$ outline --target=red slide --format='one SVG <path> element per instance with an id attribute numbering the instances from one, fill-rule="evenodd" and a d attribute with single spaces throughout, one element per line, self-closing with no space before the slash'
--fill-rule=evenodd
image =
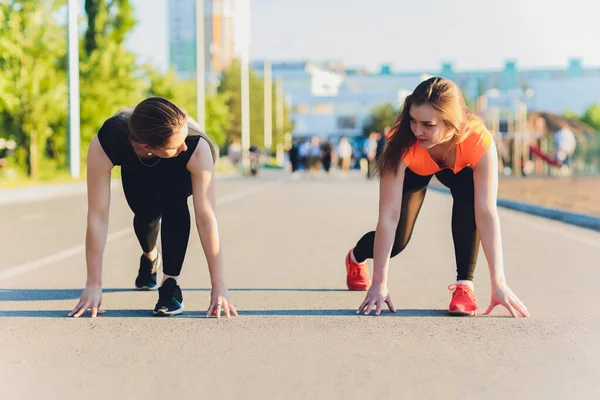
<path id="1" fill-rule="evenodd" d="M 551 156 L 547 153 L 543 152 L 539 147 L 534 145 L 530 145 L 529 148 L 531 153 L 539 157 L 545 161 L 550 165 L 556 167 L 561 167 L 562 163 L 555 158 Z"/>

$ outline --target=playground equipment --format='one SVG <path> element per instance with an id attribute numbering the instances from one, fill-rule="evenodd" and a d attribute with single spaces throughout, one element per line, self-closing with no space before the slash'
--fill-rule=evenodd
<path id="1" fill-rule="evenodd" d="M 529 147 L 530 152 L 538 157 L 539 157 L 550 165 L 554 167 L 560 168 L 562 165 L 562 163 L 554 157 L 543 151 L 537 146 L 533 144 L 530 144 Z"/>
<path id="2" fill-rule="evenodd" d="M 494 135 L 499 155 L 499 171 L 509 171 L 512 176 L 534 175 L 553 175 L 558 174 L 558 170 L 562 168 L 563 164 L 552 155 L 553 137 L 548 132 L 543 118 L 538 118 L 531 124 L 528 120 L 527 104 L 517 100 L 513 111 L 501 113 L 497 107 L 486 108 L 485 102 L 478 102 L 479 107 L 478 112 L 483 118 L 486 125 Z"/>

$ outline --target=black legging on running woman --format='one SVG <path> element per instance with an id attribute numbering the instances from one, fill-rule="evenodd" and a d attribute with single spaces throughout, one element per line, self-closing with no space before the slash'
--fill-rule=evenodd
<path id="1" fill-rule="evenodd" d="M 188 245 L 191 226 L 188 199 L 192 194 L 191 176 L 186 166 L 201 138 L 191 134 L 185 140 L 188 150 L 172 158 L 158 158 L 143 160 L 137 157 L 123 132 L 123 123 L 114 117 L 110 117 L 104 124 L 98 133 L 98 137 L 104 150 L 113 163 L 121 166 L 121 177 L 126 200 L 134 214 L 134 227 L 136 235 L 144 252 L 149 254 L 156 246 L 159 230 L 161 234 L 162 268 L 165 275 L 179 277 Z"/>
<path id="2" fill-rule="evenodd" d="M 447 168 L 435 174 L 439 181 L 450 189 L 453 198 L 452 219 L 452 232 L 457 268 L 457 280 L 472 280 L 476 264 L 480 241 L 475 221 L 473 172 L 472 168 L 465 168 L 456 174 Z M 401 213 L 392 250 L 391 257 L 395 256 L 404 250 L 410 240 L 416 220 L 423 202 L 429 182 L 433 175 L 423 176 L 417 174 L 407 168 L 404 180 Z M 356 261 L 361 263 L 373 257 L 375 234 L 374 230 L 364 235 L 358 242 L 353 251 Z"/>
<path id="3" fill-rule="evenodd" d="M 122 182 L 126 199 L 134 215 L 133 225 L 138 240 L 144 252 L 149 253 L 156 247 L 159 230 L 161 234 L 161 241 L 163 273 L 170 276 L 179 276 L 182 268 L 189 240 L 191 224 L 190 215 L 187 201 L 191 191 L 186 190 L 188 186 L 177 180 L 171 183 L 164 179 L 159 179 L 147 171 L 143 174 L 125 167 L 122 170 Z M 164 159 L 160 162 L 168 160 Z"/>

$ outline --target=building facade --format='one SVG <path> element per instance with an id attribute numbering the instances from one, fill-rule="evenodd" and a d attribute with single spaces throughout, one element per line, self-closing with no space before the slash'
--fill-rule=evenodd
<path id="1" fill-rule="evenodd" d="M 223 69 L 227 67 L 236 55 L 235 24 L 238 19 L 238 0 L 204 0 L 204 54 L 206 78 L 211 81 L 216 81 Z M 169 63 L 176 71 L 181 79 L 196 77 L 196 0 L 168 0 Z"/>
<path id="2" fill-rule="evenodd" d="M 294 122 L 293 136 L 312 136 L 329 137 L 362 135 L 374 106 L 389 102 L 399 107 L 406 96 L 423 80 L 433 76 L 444 76 L 456 82 L 469 100 L 475 102 L 478 97 L 485 96 L 488 107 L 497 106 L 501 112 L 508 112 L 515 109 L 517 101 L 526 103 L 529 110 L 562 114 L 567 110 L 580 114 L 593 104 L 600 103 L 600 68 L 584 68 L 580 59 L 572 59 L 566 68 L 521 70 L 515 61 L 507 61 L 503 69 L 479 71 L 456 71 L 451 63 L 443 63 L 439 71 L 424 71 L 396 73 L 387 65 L 383 65 L 378 73 L 370 73 L 356 69 L 348 69 L 339 63 L 315 63 L 310 61 L 290 63 L 272 63 L 273 77 L 283 79 L 284 91 L 291 100 L 291 115 Z M 251 65 L 258 74 L 262 74 L 263 62 L 256 62 Z"/>

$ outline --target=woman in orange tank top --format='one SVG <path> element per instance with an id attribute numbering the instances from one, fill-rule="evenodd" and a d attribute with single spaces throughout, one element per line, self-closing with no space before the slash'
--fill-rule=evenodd
<path id="1" fill-rule="evenodd" d="M 358 311 L 368 315 L 375 306 L 375 314 L 379 315 L 384 303 L 395 313 L 387 286 L 389 260 L 401 252 L 408 244 L 430 180 L 434 174 L 439 181 L 450 189 L 453 198 L 452 219 L 452 231 L 457 269 L 457 282 L 448 287 L 453 292 L 448 312 L 457 315 L 476 315 L 477 304 L 472 283 L 480 241 L 487 259 L 491 280 L 491 301 L 484 314 L 489 314 L 497 304 L 507 308 L 514 318 L 519 313 L 525 317 L 529 315 L 525 306 L 507 285 L 504 273 L 499 219 L 497 208 L 497 152 L 491 134 L 484 125 L 466 106 L 460 90 L 455 83 L 445 78 L 434 77 L 422 82 L 407 98 L 396 122 L 388 135 L 389 140 L 378 166 L 381 175 L 379 215 L 376 230 L 365 234 L 346 255 L 347 285 L 350 290 L 369 290 Z M 373 280 L 371 284 L 366 261 L 373 258 Z"/>

